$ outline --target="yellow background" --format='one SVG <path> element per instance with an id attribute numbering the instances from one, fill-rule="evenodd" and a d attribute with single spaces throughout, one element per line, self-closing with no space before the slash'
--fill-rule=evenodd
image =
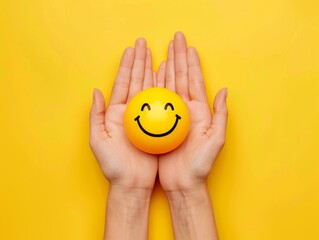
<path id="1" fill-rule="evenodd" d="M 189 44 L 198 48 L 201 59 L 209 97 L 211 101 L 218 89 L 226 85 L 229 89 L 229 120 L 226 146 L 215 164 L 209 179 L 209 187 L 213 202 L 220 240 L 244 240 L 319 239 L 318 217 L 319 213 L 319 11 L 319 3 L 315 0 L 195 0 L 134 0 L 78 0 L 0 0 L 0 107 L 0 239 L 8 240 L 13 239 L 101 239 L 103 234 L 105 209 L 108 185 L 101 173 L 88 145 L 88 114 L 92 98 L 92 89 L 98 86 L 108 97 L 122 52 L 126 46 L 133 45 L 136 37 L 144 36 L 153 52 L 155 70 L 166 55 L 166 48 L 175 31 L 180 30 L 186 34 Z M 150 218 L 150 240 L 173 239 L 168 206 L 164 194 L 157 183 L 152 200 Z"/>

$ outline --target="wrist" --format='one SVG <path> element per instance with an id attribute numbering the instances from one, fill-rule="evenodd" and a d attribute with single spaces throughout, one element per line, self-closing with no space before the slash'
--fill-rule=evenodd
<path id="1" fill-rule="evenodd" d="M 191 197 L 195 195 L 203 194 L 207 190 L 206 179 L 185 179 L 182 181 L 170 182 L 169 185 L 167 183 L 166 186 L 162 184 L 163 189 L 166 194 L 168 198 L 173 200 L 176 198 L 187 197 L 185 198 Z"/>
<path id="2" fill-rule="evenodd" d="M 122 186 L 116 185 L 111 184 L 109 188 L 108 197 L 108 209 L 113 208 L 123 215 L 125 215 L 129 218 L 131 214 L 135 216 L 145 214 L 148 210 L 151 197 L 151 191 L 147 189 L 137 188 L 127 188 Z"/>
<path id="3" fill-rule="evenodd" d="M 167 192 L 167 196 L 169 203 L 171 213 L 174 232 L 175 239 L 191 240 L 198 239 L 218 239 L 215 224 L 212 205 L 209 193 L 205 183 L 196 187 L 198 188 L 171 191 Z"/>
<path id="4" fill-rule="evenodd" d="M 173 190 L 169 190 L 165 191 L 168 200 L 170 204 L 175 202 L 179 202 L 184 201 L 182 202 L 199 201 L 203 201 L 209 199 L 210 199 L 207 186 L 205 182 L 201 183 L 200 183 L 190 186 L 192 187 L 178 188 Z"/>
<path id="5" fill-rule="evenodd" d="M 128 187 L 116 184 L 112 184 L 112 182 L 109 186 L 109 195 L 113 195 L 111 196 L 122 198 L 127 200 L 131 199 L 135 199 L 138 201 L 145 201 L 150 200 L 152 192 L 152 189 L 135 187 Z"/>
<path id="6" fill-rule="evenodd" d="M 150 206 L 151 191 L 149 190 L 134 188 L 128 188 L 116 185 L 111 184 L 109 188 L 107 203 L 106 225 L 105 234 L 105 239 L 123 239 L 127 240 L 136 239 L 147 239 L 148 224 L 149 204 Z"/>
<path id="7" fill-rule="evenodd" d="M 194 224 L 193 220 L 197 218 L 200 215 L 207 211 L 212 209 L 212 205 L 208 189 L 205 183 L 204 183 L 192 188 L 186 189 L 182 189 L 171 191 L 166 192 L 166 194 L 169 204 L 172 216 L 180 222 L 185 226 L 189 226 L 190 227 Z"/>

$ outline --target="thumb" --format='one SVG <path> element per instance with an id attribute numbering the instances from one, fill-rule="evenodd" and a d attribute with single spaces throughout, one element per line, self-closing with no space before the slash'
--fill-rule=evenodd
<path id="1" fill-rule="evenodd" d="M 220 141 L 222 146 L 224 144 L 226 131 L 228 112 L 226 102 L 227 97 L 228 93 L 228 89 L 226 88 L 222 88 L 216 95 L 214 100 L 213 109 L 214 113 L 213 114 L 211 126 L 212 132 L 212 134 L 216 140 Z"/>
<path id="2" fill-rule="evenodd" d="M 105 131 L 105 104 L 104 97 L 100 90 L 94 88 L 93 93 L 93 103 L 91 107 L 90 114 L 90 133 L 91 137 L 94 136 L 94 138 L 98 136 L 101 132 Z"/>

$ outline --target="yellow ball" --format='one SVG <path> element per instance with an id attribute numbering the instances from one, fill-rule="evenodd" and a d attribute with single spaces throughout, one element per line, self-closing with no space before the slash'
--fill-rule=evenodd
<path id="1" fill-rule="evenodd" d="M 168 152 L 176 148 L 183 142 L 187 135 L 190 127 L 190 123 L 189 112 L 187 107 L 179 95 L 165 88 L 150 88 L 136 94 L 128 104 L 127 108 L 124 114 L 124 128 L 129 139 L 135 147 L 145 152 L 155 154 L 160 154 Z"/>

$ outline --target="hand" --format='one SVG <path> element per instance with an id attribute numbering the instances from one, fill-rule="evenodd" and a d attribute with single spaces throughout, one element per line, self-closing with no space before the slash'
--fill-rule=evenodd
<path id="1" fill-rule="evenodd" d="M 123 116 L 128 102 L 135 94 L 142 90 L 153 86 L 155 81 L 156 76 L 152 69 L 152 62 L 150 50 L 146 48 L 146 43 L 144 39 L 140 38 L 135 42 L 135 48 L 127 48 L 124 52 L 121 61 L 118 73 L 115 80 L 110 99 L 109 105 L 106 110 L 103 94 L 98 90 L 94 90 L 93 99 L 93 104 L 90 113 L 90 145 L 95 156 L 98 161 L 105 176 L 109 181 L 111 186 L 120 188 L 126 190 L 143 190 L 150 196 L 155 181 L 158 165 L 158 157 L 143 152 L 134 147 L 127 138 L 124 131 L 123 122 Z"/>
<path id="2" fill-rule="evenodd" d="M 180 95 L 186 104 L 190 112 L 191 124 L 189 134 L 183 143 L 176 149 L 159 157 L 159 177 L 161 185 L 166 192 L 181 191 L 191 191 L 204 184 L 213 164 L 224 144 L 227 119 L 227 109 L 226 105 L 227 89 L 221 89 L 217 94 L 214 101 L 214 114 L 212 115 L 208 104 L 203 76 L 201 70 L 199 58 L 195 48 L 187 48 L 185 37 L 181 32 L 175 34 L 174 40 L 170 42 L 168 50 L 168 60 L 160 65 L 157 81 L 157 86 L 167 88 L 175 92 Z"/>
<path id="3" fill-rule="evenodd" d="M 123 120 L 124 113 L 127 104 L 132 97 L 141 90 L 154 86 L 156 75 L 152 69 L 152 62 L 150 50 L 146 48 L 146 43 L 144 39 L 138 39 L 135 44 L 135 48 L 127 48 L 122 57 L 119 70 L 114 83 L 110 100 L 109 105 L 106 110 L 103 94 L 98 90 L 94 90 L 93 99 L 93 103 L 90 113 L 90 145 L 95 156 L 98 161 L 105 176 L 110 181 L 106 217 L 106 223 L 104 239 L 117 239 L 121 240 L 138 239 L 147 239 L 148 225 L 148 219 L 150 199 L 156 176 L 158 167 L 158 157 L 143 152 L 134 147 L 127 138 L 124 131 Z"/>
<path id="4" fill-rule="evenodd" d="M 192 48 L 187 48 L 185 37 L 181 32 L 175 34 L 174 41 L 170 42 L 168 52 L 168 58 L 167 62 L 162 63 L 159 69 L 157 81 L 157 86 L 161 87 L 165 87 L 179 94 L 185 102 L 189 110 L 191 123 L 189 134 L 183 143 L 176 149 L 166 154 L 160 155 L 159 160 L 159 177 L 161 185 L 166 193 L 170 205 L 174 234 L 174 238 L 186 240 L 205 239 L 216 240 L 218 237 L 210 198 L 206 184 L 206 179 L 211 169 L 213 164 L 224 144 L 227 118 L 227 109 L 226 105 L 227 89 L 220 90 L 216 96 L 214 102 L 214 115 L 212 116 L 207 100 L 206 92 L 198 55 L 196 49 Z"/>

